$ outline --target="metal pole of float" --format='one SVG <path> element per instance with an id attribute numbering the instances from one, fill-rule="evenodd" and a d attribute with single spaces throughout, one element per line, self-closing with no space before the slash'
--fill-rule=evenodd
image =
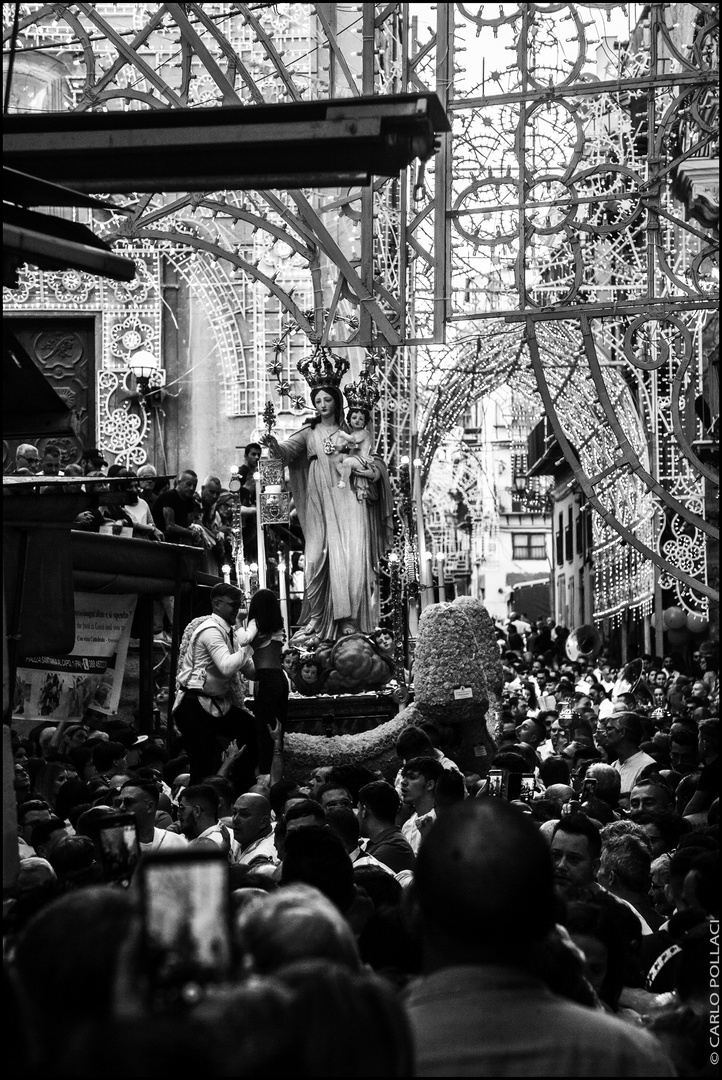
<path id="1" fill-rule="evenodd" d="M 254 478 L 256 489 L 256 517 L 257 539 L 258 588 L 266 588 L 266 557 L 264 528 L 262 520 L 261 478 L 260 471 L 254 474 Z"/>
<path id="2" fill-rule="evenodd" d="M 280 604 L 284 622 L 284 626 L 286 634 L 286 641 L 290 640 L 290 620 L 288 596 L 287 583 L 286 579 L 287 565 L 279 551 L 278 556 L 279 592 Z"/>
<path id="3" fill-rule="evenodd" d="M 445 554 L 440 552 L 437 555 L 437 567 L 438 583 L 439 603 L 445 603 L 447 599 L 445 575 Z"/>

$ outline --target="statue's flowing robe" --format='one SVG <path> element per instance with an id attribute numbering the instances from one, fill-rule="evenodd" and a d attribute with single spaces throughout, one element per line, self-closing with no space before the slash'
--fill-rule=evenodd
<path id="1" fill-rule="evenodd" d="M 373 465 L 376 475 L 371 483 L 375 501 L 359 501 L 351 484 L 339 489 L 334 456 L 324 452 L 325 431 L 322 425 L 306 425 L 279 445 L 281 456 L 289 468 L 291 487 L 305 541 L 305 570 L 306 588 L 300 619 L 301 625 L 324 639 L 339 637 L 350 623 L 361 632 L 370 632 L 379 622 L 379 560 L 391 549 L 393 542 L 393 505 L 387 471 L 382 460 L 374 456 Z"/>

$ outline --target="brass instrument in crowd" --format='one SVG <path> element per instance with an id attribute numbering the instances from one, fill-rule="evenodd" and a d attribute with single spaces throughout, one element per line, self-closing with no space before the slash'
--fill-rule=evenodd
<path id="1" fill-rule="evenodd" d="M 565 643 L 566 656 L 573 662 L 580 660 L 590 661 L 596 658 L 601 651 L 603 642 L 602 636 L 595 626 L 585 624 L 570 633 Z"/>
<path id="2" fill-rule="evenodd" d="M 617 711 L 625 706 L 634 711 L 650 711 L 654 706 L 654 696 L 647 682 L 643 679 L 644 663 L 640 657 L 625 665 L 611 691 L 611 697 Z"/>

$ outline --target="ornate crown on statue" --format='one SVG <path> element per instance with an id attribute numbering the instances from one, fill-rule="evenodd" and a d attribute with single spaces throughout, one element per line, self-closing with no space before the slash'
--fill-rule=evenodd
<path id="1" fill-rule="evenodd" d="M 347 384 L 343 389 L 349 408 L 356 408 L 365 409 L 371 414 L 380 397 L 380 392 L 377 379 L 372 368 L 368 367 L 360 373 L 359 380 Z"/>
<path id="2" fill-rule="evenodd" d="M 302 375 L 312 390 L 321 387 L 340 387 L 341 380 L 351 366 L 346 358 L 331 352 L 328 348 L 318 345 L 311 356 L 300 360 L 297 365 L 297 369 Z"/>

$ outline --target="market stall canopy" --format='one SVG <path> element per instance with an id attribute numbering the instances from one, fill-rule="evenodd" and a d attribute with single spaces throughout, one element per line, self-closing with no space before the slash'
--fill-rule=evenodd
<path id="1" fill-rule="evenodd" d="M 439 99 L 434 92 L 244 106 L 122 112 L 83 112 L 9 115 L 4 118 L 3 154 L 5 162 L 13 168 L 85 192 L 158 192 L 353 186 L 369 185 L 373 176 L 396 176 L 415 159 L 427 160 L 437 151 L 436 133 L 450 131 L 450 124 Z"/>

